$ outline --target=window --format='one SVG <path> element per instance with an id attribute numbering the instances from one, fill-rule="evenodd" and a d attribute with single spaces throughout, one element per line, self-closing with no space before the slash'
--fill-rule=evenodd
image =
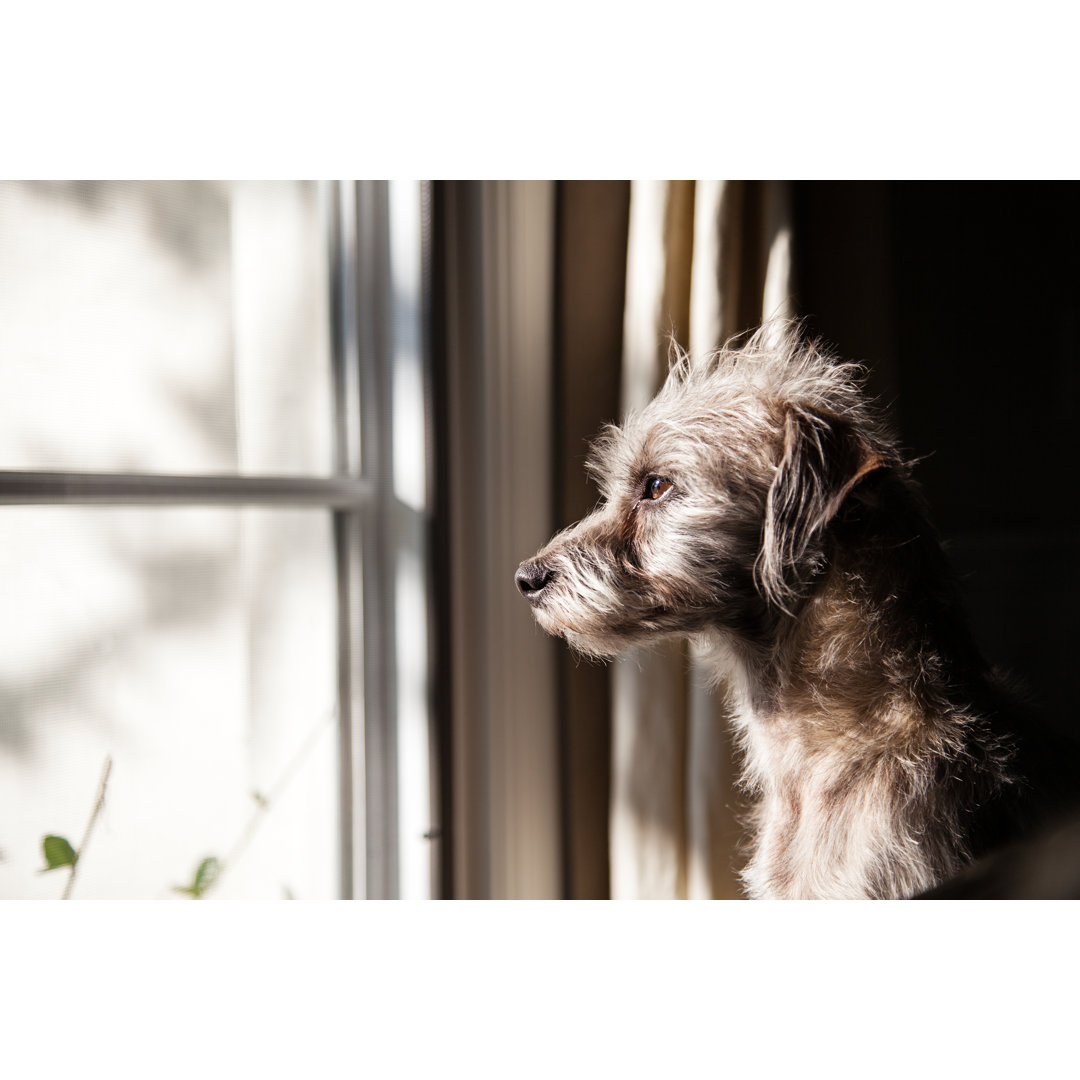
<path id="1" fill-rule="evenodd" d="M 73 874 L 68 867 L 44 874 L 43 837 L 60 836 L 80 853 L 72 884 L 77 897 L 327 897 L 431 895 L 435 841 L 428 738 L 426 336 L 423 242 L 427 190 L 418 184 L 275 182 L 0 183 L 0 843 L 0 897 L 59 897 Z"/>

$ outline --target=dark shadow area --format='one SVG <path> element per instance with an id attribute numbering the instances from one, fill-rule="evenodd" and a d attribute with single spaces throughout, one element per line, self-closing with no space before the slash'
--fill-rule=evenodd
<path id="1" fill-rule="evenodd" d="M 1079 638 L 1072 612 L 1080 599 L 1080 553 L 1071 498 L 1080 461 L 1080 446 L 1073 431 L 1078 403 L 1077 297 L 1080 293 L 1078 185 L 1045 183 L 796 183 L 794 194 L 798 312 L 844 356 L 871 365 L 871 386 L 890 408 L 900 438 L 911 455 L 922 459 L 916 470 L 963 586 L 976 635 L 989 659 L 1015 674 L 1058 727 L 1077 730 L 1077 709 L 1067 683 Z"/>
<path id="2" fill-rule="evenodd" d="M 1011 845 L 984 858 L 953 879 L 916 898 L 931 900 L 1080 900 L 1080 818 L 1072 818 L 1021 843 Z"/>
<path id="3" fill-rule="evenodd" d="M 553 518 L 559 528 L 584 516 L 596 504 L 597 492 L 584 469 L 589 447 L 602 422 L 618 420 L 630 186 L 626 181 L 560 183 L 557 208 L 558 256 L 556 271 L 555 398 L 556 452 Z M 558 649 L 560 770 L 563 801 L 563 876 L 566 896 L 577 899 L 607 898 L 610 894 L 608 861 L 596 854 L 607 851 L 611 789 L 610 669 L 605 665 L 583 661 L 564 648 Z"/>

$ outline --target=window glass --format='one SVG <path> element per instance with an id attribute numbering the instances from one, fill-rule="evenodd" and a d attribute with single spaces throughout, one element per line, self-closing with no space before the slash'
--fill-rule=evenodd
<path id="1" fill-rule="evenodd" d="M 0 183 L 0 445 L 0 469 L 171 473 L 330 474 L 332 453 L 327 240 L 320 188 L 312 182 L 4 182 Z"/>
<path id="2" fill-rule="evenodd" d="M 1 507 L 0 617 L 0 897 L 59 898 L 68 877 L 66 868 L 43 874 L 42 837 L 57 834 L 78 848 L 91 815 L 106 758 L 113 760 L 105 804 L 79 864 L 75 897 L 163 898 L 192 883 L 197 867 L 209 856 L 224 861 L 216 896 L 326 898 L 340 895 L 335 569 L 330 514 L 308 510 L 44 507 Z"/>
<path id="3" fill-rule="evenodd" d="M 207 895 L 225 897 L 429 896 L 435 838 L 430 786 L 424 261 L 425 189 L 412 182 L 0 182 L 0 672 L 0 897 L 60 897 L 70 879 L 67 869 L 44 873 L 43 837 L 55 835 L 77 848 L 93 823 L 74 878 L 76 897 L 154 898 L 198 893 L 211 880 L 198 867 L 224 866 Z M 103 775 L 108 777 L 102 814 L 93 816 Z"/>

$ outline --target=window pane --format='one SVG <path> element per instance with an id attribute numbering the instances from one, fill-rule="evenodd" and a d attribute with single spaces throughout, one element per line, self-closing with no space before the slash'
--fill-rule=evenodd
<path id="1" fill-rule="evenodd" d="M 332 454 L 328 279 L 325 219 L 318 186 L 310 182 L 4 182 L 0 187 L 0 469 L 83 470 L 113 472 L 330 474 Z"/>
<path id="2" fill-rule="evenodd" d="M 106 755 L 113 761 L 105 807 L 79 868 L 76 897 L 158 898 L 174 895 L 173 887 L 191 883 L 199 863 L 210 855 L 226 861 L 215 896 L 327 898 L 340 893 L 334 564 L 331 515 L 320 511 L 10 507 L 0 511 L 4 551 L 0 571 L 0 897 L 59 897 L 69 871 L 42 874 L 41 838 L 58 833 L 78 847 L 90 816 Z"/>

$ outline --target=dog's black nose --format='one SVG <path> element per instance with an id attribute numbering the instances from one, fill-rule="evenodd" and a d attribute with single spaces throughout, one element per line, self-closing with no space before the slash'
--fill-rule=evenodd
<path id="1" fill-rule="evenodd" d="M 554 571 L 540 562 L 532 561 L 520 564 L 515 576 L 515 581 L 522 594 L 531 600 L 535 599 L 543 588 L 554 578 Z"/>

